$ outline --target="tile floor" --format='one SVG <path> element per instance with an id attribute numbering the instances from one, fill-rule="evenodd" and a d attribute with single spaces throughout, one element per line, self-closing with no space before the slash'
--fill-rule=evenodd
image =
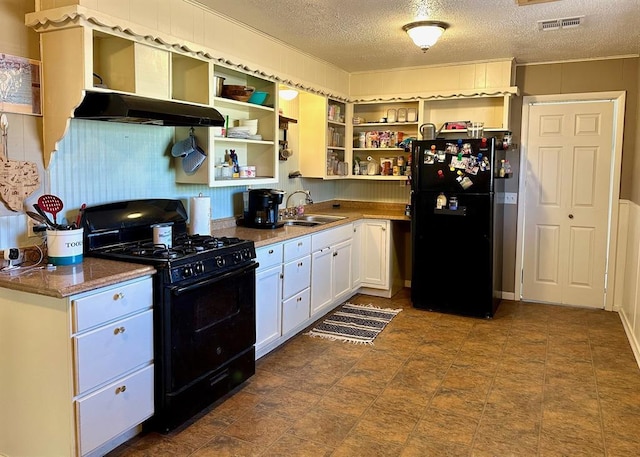
<path id="1" fill-rule="evenodd" d="M 234 394 L 169 435 L 150 433 L 135 438 L 109 453 L 109 457 L 142 456 L 314 456 L 400 456 L 404 457 L 447 456 L 640 456 L 640 373 L 618 315 L 611 312 L 503 301 L 494 320 L 472 319 L 412 309 L 407 289 L 390 300 L 358 295 L 350 301 L 404 309 L 370 346 L 336 342 L 300 335 L 257 362 L 257 374 Z"/>

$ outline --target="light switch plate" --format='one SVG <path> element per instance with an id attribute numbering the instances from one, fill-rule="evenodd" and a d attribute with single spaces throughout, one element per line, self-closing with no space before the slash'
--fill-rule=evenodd
<path id="1" fill-rule="evenodd" d="M 518 205 L 517 204 L 517 200 L 518 194 L 514 192 L 508 192 L 504 193 L 504 204 Z"/>

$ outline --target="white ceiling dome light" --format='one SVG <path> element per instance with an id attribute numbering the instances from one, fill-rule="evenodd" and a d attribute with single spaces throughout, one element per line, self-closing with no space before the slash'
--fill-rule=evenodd
<path id="1" fill-rule="evenodd" d="M 434 45 L 449 26 L 447 23 L 436 21 L 416 21 L 403 26 L 403 30 L 409 35 L 416 45 L 426 52 L 430 47 Z"/>
<path id="2" fill-rule="evenodd" d="M 299 92 L 293 89 L 281 89 L 279 92 L 279 96 L 283 99 L 288 101 L 292 100 L 296 98 Z"/>

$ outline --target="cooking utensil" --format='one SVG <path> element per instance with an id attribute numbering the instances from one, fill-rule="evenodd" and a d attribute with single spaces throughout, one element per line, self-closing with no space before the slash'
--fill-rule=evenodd
<path id="1" fill-rule="evenodd" d="M 45 211 L 52 214 L 53 218 L 54 225 L 57 225 L 57 215 L 63 208 L 63 204 L 62 200 L 58 197 L 54 195 L 49 194 L 45 194 L 39 197 L 38 202 L 39 207 Z"/>
<path id="2" fill-rule="evenodd" d="M 47 225 L 50 228 L 52 228 L 46 218 L 39 214 L 35 212 L 31 211 L 26 211 L 26 214 L 32 219 L 37 222 L 41 224 Z"/>
<path id="3" fill-rule="evenodd" d="M 80 227 L 81 218 L 84 211 L 87 205 L 85 204 L 87 203 L 83 203 L 81 206 L 76 219 L 75 226 L 76 229 Z"/>
<path id="4" fill-rule="evenodd" d="M 44 220 L 46 225 L 47 225 L 52 229 L 56 230 L 56 224 L 48 217 L 43 209 L 36 203 L 32 205 L 36 211 Z"/>
<path id="5" fill-rule="evenodd" d="M 195 145 L 195 150 L 182 159 L 183 170 L 184 170 L 186 174 L 194 174 L 200 167 L 206 158 L 204 150 L 197 145 Z"/>

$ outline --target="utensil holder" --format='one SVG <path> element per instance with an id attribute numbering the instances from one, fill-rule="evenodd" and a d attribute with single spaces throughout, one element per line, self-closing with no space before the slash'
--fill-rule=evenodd
<path id="1" fill-rule="evenodd" d="M 46 230 L 47 242 L 47 251 L 49 262 L 55 265 L 71 265 L 83 262 L 83 228 L 72 230 Z"/>

